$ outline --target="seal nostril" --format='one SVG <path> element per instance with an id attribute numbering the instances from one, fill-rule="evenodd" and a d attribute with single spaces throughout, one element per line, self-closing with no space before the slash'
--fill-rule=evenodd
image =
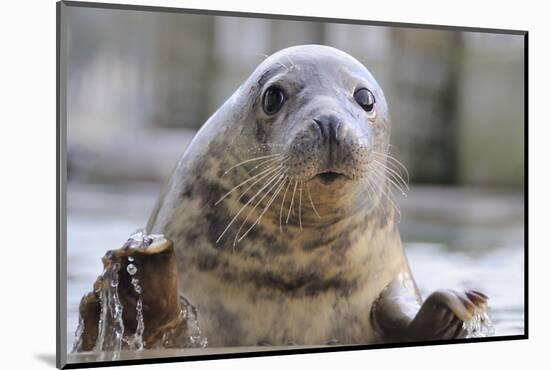
<path id="1" fill-rule="evenodd" d="M 338 142 L 338 131 L 340 126 L 340 122 L 338 121 L 331 121 L 328 126 L 329 126 L 329 130 L 330 134 L 329 135 L 331 140 L 336 143 Z"/>
<path id="2" fill-rule="evenodd" d="M 318 118 L 312 120 L 317 124 L 320 131 L 323 141 L 327 141 L 337 143 L 339 137 L 338 133 L 340 126 L 341 122 L 335 117 L 331 116 L 325 116 Z"/>
<path id="3" fill-rule="evenodd" d="M 327 135 L 326 136 L 325 129 L 324 125 L 322 121 L 318 119 L 313 119 L 313 120 L 317 125 L 319 129 L 322 139 L 325 140 Z"/>

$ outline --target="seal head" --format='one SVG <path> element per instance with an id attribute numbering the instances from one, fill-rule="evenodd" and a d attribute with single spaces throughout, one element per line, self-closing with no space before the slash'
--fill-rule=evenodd
<path id="1" fill-rule="evenodd" d="M 365 182 L 370 178 L 373 186 L 380 185 L 372 174 L 376 160 L 383 163 L 389 144 L 389 120 L 386 101 L 380 86 L 366 68 L 355 59 L 336 49 L 318 46 L 300 46 L 286 49 L 273 55 L 261 64 L 237 94 L 247 94 L 246 100 L 253 102 L 248 113 L 247 121 L 255 123 L 249 128 L 257 144 L 266 151 L 257 153 L 264 155 L 280 153 L 279 160 L 273 159 L 272 164 L 280 163 L 288 182 L 308 182 L 311 191 L 319 196 L 319 206 L 327 214 L 332 214 L 337 217 L 364 207 L 369 199 Z M 354 194 L 352 197 L 341 197 L 342 193 Z"/>

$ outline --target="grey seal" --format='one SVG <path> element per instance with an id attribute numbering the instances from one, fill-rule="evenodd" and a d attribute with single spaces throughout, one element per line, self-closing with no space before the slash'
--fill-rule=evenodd
<path id="1" fill-rule="evenodd" d="M 148 222 L 147 232 L 163 234 L 173 242 L 177 261 L 179 289 L 197 309 L 201 328 L 210 346 L 271 345 L 297 344 L 316 345 L 331 343 L 348 344 L 460 338 L 465 335 L 465 322 L 487 310 L 487 296 L 476 291 L 460 292 L 440 289 L 423 302 L 413 279 L 398 230 L 399 214 L 390 188 L 404 186 L 395 159 L 389 155 L 390 117 L 383 91 L 366 67 L 349 55 L 332 47 L 317 45 L 304 45 L 284 49 L 265 59 L 239 88 L 203 125 L 179 161 Z"/>

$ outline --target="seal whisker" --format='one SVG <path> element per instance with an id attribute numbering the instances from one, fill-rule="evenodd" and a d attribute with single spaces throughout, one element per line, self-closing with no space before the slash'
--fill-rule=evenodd
<path id="1" fill-rule="evenodd" d="M 250 216 L 267 195 L 281 182 L 285 175 L 283 174 L 279 174 L 281 175 L 277 175 L 273 176 L 273 178 L 269 180 L 268 184 L 272 182 L 276 179 L 276 180 L 260 199 L 259 199 L 253 207 L 248 213 L 241 225 L 237 231 L 234 239 L 233 246 L 234 246 L 243 238 L 239 239 L 239 234 L 242 229 L 248 220 Z M 260 192 L 264 192 L 261 189 Z"/>
<path id="2" fill-rule="evenodd" d="M 399 172 L 399 168 L 394 167 L 393 169 L 391 166 L 391 162 L 389 162 L 383 163 L 373 158 L 373 162 L 375 162 L 385 169 L 386 167 L 390 173 L 398 180 L 403 184 L 403 185 L 408 187 L 408 182 L 404 180 L 400 173 Z"/>
<path id="3" fill-rule="evenodd" d="M 280 231 L 282 234 L 282 218 L 284 207 L 284 202 L 286 198 L 286 195 L 290 186 L 292 182 L 292 178 L 291 176 L 288 180 L 288 184 L 283 195 L 283 196 L 280 208 L 280 215 L 279 219 L 280 223 Z"/>
<path id="4" fill-rule="evenodd" d="M 407 191 L 410 190 L 408 182 L 408 180 L 403 179 L 399 172 L 397 171 L 395 167 L 393 167 L 387 166 L 387 168 L 398 172 L 396 173 L 392 173 L 391 175 L 394 180 L 399 182 Z"/>
<path id="5" fill-rule="evenodd" d="M 393 185 L 404 195 L 406 196 L 405 190 L 404 190 L 400 184 L 395 181 L 388 175 L 387 169 L 388 168 L 381 165 L 379 166 L 373 166 L 372 169 L 373 171 L 378 173 L 381 176 L 383 176 Z"/>
<path id="6" fill-rule="evenodd" d="M 401 215 L 401 213 L 399 209 L 393 200 L 391 196 L 386 190 L 389 189 L 387 185 L 387 183 L 383 185 L 382 185 L 375 183 L 375 185 L 380 193 L 389 201 L 391 205 L 398 214 Z M 391 194 L 391 190 L 390 188 L 390 192 Z"/>
<path id="7" fill-rule="evenodd" d="M 229 228 L 237 218 L 240 214 L 256 197 L 257 196 L 276 178 L 276 175 L 275 175 L 265 184 L 263 186 L 255 195 L 250 198 L 244 206 L 242 206 L 235 216 L 232 219 L 220 235 L 216 241 L 216 243 L 218 243 Z"/>
<path id="8" fill-rule="evenodd" d="M 266 182 L 246 204 L 240 209 L 239 213 L 252 204 L 251 201 L 261 194 L 262 194 L 265 189 L 275 180 L 280 181 L 276 178 L 280 175 L 283 176 L 283 171 L 281 170 L 274 173 Z M 240 231 L 246 222 L 253 211 L 264 198 L 266 196 L 264 195 L 249 212 L 236 233 L 233 243 L 233 250 L 235 248 Z M 269 188 L 266 194 L 270 192 L 272 188 Z"/>
<path id="9" fill-rule="evenodd" d="M 399 208 L 396 204 L 392 196 L 387 193 L 391 193 L 391 189 L 389 185 L 387 184 L 385 188 L 387 191 L 384 192 L 387 198 L 390 202 L 393 207 L 399 216 L 399 217 L 401 216 L 401 212 Z"/>
<path id="10" fill-rule="evenodd" d="M 395 178 L 395 180 L 400 182 L 406 189 L 406 190 L 410 190 L 408 184 L 401 176 L 398 172 L 386 165 L 381 162 L 380 162 L 373 158 L 372 162 L 377 164 L 378 165 L 384 170 L 390 174 Z M 404 192 L 401 188 L 400 191 Z"/>
<path id="11" fill-rule="evenodd" d="M 264 53 L 256 52 L 255 54 L 256 56 L 260 56 L 264 58 L 265 59 L 266 59 L 270 56 L 269 55 Z"/>
<path id="12" fill-rule="evenodd" d="M 388 162 L 399 168 L 401 168 L 405 172 L 407 179 L 407 183 L 409 180 L 409 173 L 405 165 L 390 154 L 388 153 L 386 156 L 386 158 L 390 160 L 392 162 Z"/>
<path id="13" fill-rule="evenodd" d="M 249 190 L 251 189 L 262 180 L 271 175 L 276 175 L 276 173 L 281 171 L 283 169 L 281 168 L 275 168 L 279 166 L 275 166 L 277 165 L 270 167 L 275 170 L 274 171 L 270 171 L 261 176 L 244 190 L 238 199 L 240 201 Z"/>
<path id="14" fill-rule="evenodd" d="M 268 155 L 256 157 L 254 158 L 248 159 L 237 164 L 231 167 L 226 171 L 224 173 L 222 176 L 224 176 L 228 173 L 235 168 L 236 168 L 247 163 L 259 160 L 276 157 L 281 156 L 282 156 L 282 153 L 278 153 L 276 154 Z"/>
<path id="15" fill-rule="evenodd" d="M 376 151 L 372 151 L 373 154 L 377 155 L 382 157 L 382 159 L 388 159 L 387 166 L 393 166 L 395 170 L 399 173 L 403 170 L 407 179 L 406 181 L 402 179 L 404 183 L 408 184 L 409 180 L 410 180 L 409 173 L 405 165 L 388 153 L 384 153 Z"/>
<path id="16" fill-rule="evenodd" d="M 298 181 L 299 180 L 295 180 L 295 184 L 292 196 L 291 201 L 289 208 L 288 214 L 286 220 L 286 224 L 288 224 L 292 208 L 293 208 L 294 198 L 296 192 Z"/>
<path id="17" fill-rule="evenodd" d="M 276 197 L 282 189 L 283 188 L 286 181 L 287 175 L 284 175 L 282 181 L 279 181 L 275 183 L 280 185 L 279 186 L 275 191 L 268 202 L 268 203 L 262 212 L 256 220 L 247 230 L 237 241 L 237 243 L 241 241 L 253 228 L 255 225 L 259 223 L 259 222 L 263 216 L 267 211 L 273 202 Z"/>
<path id="18" fill-rule="evenodd" d="M 286 69 L 287 72 L 291 71 L 290 70 L 287 66 L 280 62 L 276 62 L 275 64 L 277 64 L 281 66 Z"/>
<path id="19" fill-rule="evenodd" d="M 374 168 L 373 166 L 373 170 L 382 172 L 381 176 L 385 176 L 389 183 L 395 187 L 401 194 L 405 196 L 407 195 L 404 189 L 390 177 L 387 173 L 385 168 Z"/>
<path id="20" fill-rule="evenodd" d="M 375 205 L 375 200 L 373 196 L 374 188 L 373 190 L 372 185 L 369 178 L 366 178 L 365 180 L 366 188 L 368 196 L 371 201 L 371 207 L 369 210 L 369 211 L 373 209 Z"/>
<path id="21" fill-rule="evenodd" d="M 393 178 L 397 181 L 404 186 L 407 191 L 410 190 L 408 183 L 408 180 L 403 179 L 403 178 L 400 173 L 393 168 L 388 165 L 385 166 L 385 167 L 390 173 L 391 171 L 392 178 Z"/>
<path id="22" fill-rule="evenodd" d="M 290 63 L 291 67 L 290 70 L 294 69 L 295 67 L 295 65 L 291 59 L 287 54 L 286 57 Z"/>
<path id="23" fill-rule="evenodd" d="M 374 194 L 378 193 L 379 195 L 388 197 L 380 186 L 374 179 L 368 178 L 367 177 L 367 181 L 371 186 L 371 188 Z M 389 216 L 387 211 L 386 208 L 386 207 L 381 206 L 383 207 L 381 207 L 384 213 L 386 218 Z M 377 177 L 380 177 L 380 175 L 377 175 Z M 381 197 L 377 198 L 380 199 L 380 198 Z M 372 179 L 372 183 L 371 181 Z"/>
<path id="24" fill-rule="evenodd" d="M 262 166 L 268 163 L 275 162 L 281 162 L 278 164 L 282 164 L 288 161 L 290 159 L 287 157 L 275 157 L 277 158 L 272 158 L 260 163 L 260 164 L 257 165 L 250 170 L 249 170 L 247 174 L 250 175 L 253 171 Z"/>
<path id="25" fill-rule="evenodd" d="M 317 216 L 318 218 L 322 218 L 321 217 L 317 211 L 315 206 L 312 200 L 312 199 L 308 183 L 306 180 L 306 189 L 308 193 L 308 195 L 312 208 L 314 212 Z"/>
<path id="26" fill-rule="evenodd" d="M 299 203 L 299 223 L 300 229 L 302 232 L 302 227 L 301 212 L 302 200 L 302 196 L 303 180 L 301 180 L 300 182 L 300 186 Z"/>
<path id="27" fill-rule="evenodd" d="M 258 181 L 265 176 L 261 175 L 267 175 L 272 173 L 283 168 L 283 166 L 281 165 L 274 165 L 255 175 L 242 182 L 233 188 L 220 198 L 215 204 L 216 205 L 217 205 L 233 192 L 242 186 L 256 178 L 262 176 L 260 179 L 258 179 Z M 257 183 L 256 181 L 253 185 Z M 249 190 L 248 188 L 247 191 Z"/>
<path id="28" fill-rule="evenodd" d="M 384 193 L 380 194 L 381 192 L 377 182 L 375 179 L 369 179 L 370 190 L 372 191 L 372 196 L 374 197 L 372 198 L 376 200 L 376 206 L 380 205 L 384 195 Z M 386 208 L 382 204 L 382 207 L 385 217 L 389 217 L 388 212 Z"/>
<path id="29" fill-rule="evenodd" d="M 265 143 L 261 144 L 261 146 L 270 147 L 283 147 L 287 146 L 286 144 L 272 143 Z"/>

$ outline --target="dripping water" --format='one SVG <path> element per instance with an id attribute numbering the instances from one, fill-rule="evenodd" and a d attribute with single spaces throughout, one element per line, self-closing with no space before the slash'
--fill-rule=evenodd
<path id="1" fill-rule="evenodd" d="M 163 334 L 161 343 L 166 348 L 181 348 L 185 347 L 204 348 L 208 346 L 208 341 L 206 337 L 202 335 L 198 322 L 196 310 L 185 298 L 180 296 L 182 308 L 179 313 L 178 318 L 185 321 L 185 330 L 182 332 L 175 329 L 170 330 Z"/>
<path id="2" fill-rule="evenodd" d="M 118 293 L 118 273 L 120 269 L 120 264 L 115 263 L 112 268 L 108 268 L 107 295 L 107 305 L 110 313 L 109 322 L 105 321 L 110 325 L 106 328 L 112 330 L 105 330 L 105 335 L 103 338 L 103 343 L 99 343 L 103 350 L 112 350 L 113 352 L 112 360 L 116 360 L 119 358 L 122 347 L 122 342 L 124 333 L 123 312 L 123 307 L 120 301 Z"/>
<path id="3" fill-rule="evenodd" d="M 483 312 L 481 313 L 477 313 L 473 315 L 472 319 L 463 323 L 463 328 L 466 332 L 466 338 L 474 338 L 485 337 L 493 335 L 495 331 L 495 329 L 489 316 L 487 312 Z"/>
<path id="4" fill-rule="evenodd" d="M 134 257 L 128 255 L 127 259 L 128 263 L 125 270 L 131 278 L 131 283 L 135 292 L 138 296 L 136 304 L 136 329 L 134 334 L 125 333 L 123 318 L 124 307 L 121 303 L 118 290 L 119 284 L 119 275 L 121 268 L 119 263 L 107 265 L 98 279 L 97 290 L 93 292 L 97 295 L 100 305 L 100 311 L 98 323 L 98 334 L 92 351 L 99 353 L 99 361 L 108 359 L 113 360 L 118 360 L 123 347 L 133 351 L 140 351 L 144 349 L 145 345 L 143 337 L 145 326 L 143 315 L 143 302 L 142 295 L 143 291 L 140 281 L 136 275 L 138 271 Z M 184 330 L 170 331 L 164 334 L 161 344 L 167 344 L 167 347 L 206 347 L 207 339 L 202 335 L 199 327 L 195 308 L 184 298 L 182 298 L 182 308 L 180 312 L 180 320 L 185 322 Z M 154 234 L 147 235 L 142 228 L 131 235 L 124 245 L 123 249 L 136 248 L 146 248 L 158 239 L 165 236 Z M 85 328 L 84 319 L 79 315 L 79 324 L 75 333 L 75 344 L 72 352 L 81 351 L 82 338 Z"/>
<path id="5" fill-rule="evenodd" d="M 185 310 L 187 314 L 186 317 L 187 329 L 188 335 L 189 333 L 188 340 L 189 346 L 192 347 L 204 348 L 207 346 L 208 342 L 207 338 L 202 335 L 200 328 L 198 324 L 196 309 L 188 303 Z"/>
<path id="6" fill-rule="evenodd" d="M 133 335 L 128 341 L 129 348 L 132 350 L 140 351 L 144 349 L 143 337 L 144 327 L 145 329 L 142 310 L 143 306 L 142 299 L 142 289 L 139 283 L 139 279 L 133 276 L 137 273 L 137 267 L 132 263 L 127 264 L 127 271 L 130 276 L 132 276 L 131 282 L 135 292 L 138 294 L 138 299 L 136 305 L 136 331 Z M 133 261 L 133 257 L 128 257 L 128 261 L 131 262 Z"/>

